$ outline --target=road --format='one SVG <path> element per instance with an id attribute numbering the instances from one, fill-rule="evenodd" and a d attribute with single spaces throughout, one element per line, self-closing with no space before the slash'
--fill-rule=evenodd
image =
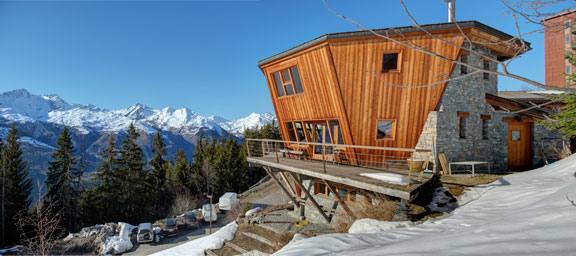
<path id="1" fill-rule="evenodd" d="M 128 252 L 122 255 L 148 255 L 177 246 L 196 239 L 209 235 L 209 224 L 202 224 L 199 229 L 194 229 L 190 230 L 182 229 L 178 236 L 170 237 L 166 237 L 157 243 L 153 244 L 135 244 L 133 248 Z M 218 219 L 217 223 L 212 223 L 212 232 L 215 232 L 230 222 L 225 214 L 218 214 Z"/>

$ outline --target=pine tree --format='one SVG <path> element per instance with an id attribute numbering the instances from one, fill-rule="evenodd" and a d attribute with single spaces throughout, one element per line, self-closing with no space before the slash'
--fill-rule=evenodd
<path id="1" fill-rule="evenodd" d="M 100 162 L 96 172 L 92 176 L 92 183 L 91 187 L 83 191 L 81 199 L 84 225 L 90 225 L 114 221 L 118 218 L 117 210 L 120 206 L 117 198 L 115 195 L 115 188 L 118 184 L 118 180 L 116 177 L 116 171 L 118 167 L 118 147 L 117 149 L 114 136 L 110 135 L 108 142 L 108 147 L 103 150 L 100 155 L 103 160 Z"/>
<path id="2" fill-rule="evenodd" d="M 117 174 L 118 181 L 115 187 L 116 196 L 119 198 L 121 221 L 136 223 L 143 219 L 146 213 L 147 209 L 150 205 L 151 187 L 148 182 L 148 176 L 144 167 L 143 152 L 141 148 L 136 143 L 137 138 L 140 136 L 132 123 L 127 132 L 126 137 L 122 142 L 118 170 Z"/>
<path id="3" fill-rule="evenodd" d="M 75 151 L 72 142 L 72 137 L 65 125 L 57 141 L 57 148 L 52 155 L 53 162 L 51 161 L 46 180 L 47 190 L 47 200 L 53 203 L 55 208 L 62 211 L 62 226 L 73 233 L 78 228 L 79 220 L 76 209 L 78 206 L 78 200 L 79 192 L 76 184 L 80 174 L 76 166 L 77 160 L 74 154 Z"/>
<path id="4" fill-rule="evenodd" d="M 165 145 L 161 134 L 159 130 L 154 135 L 152 152 L 153 154 L 152 159 L 148 162 L 152 169 L 152 183 L 156 190 L 157 191 L 161 191 L 164 185 L 166 177 L 166 167 L 167 161 L 163 157 L 166 153 Z"/>
<path id="5" fill-rule="evenodd" d="M 167 173 L 166 171 L 167 167 L 167 161 L 163 158 L 166 154 L 166 150 L 165 146 L 160 130 L 155 133 L 153 140 L 153 146 L 151 150 L 153 154 L 151 159 L 148 163 L 152 170 L 150 177 L 150 185 L 154 188 L 154 192 L 155 196 L 152 198 L 155 200 L 153 204 L 154 206 L 154 212 L 156 216 L 162 216 L 161 209 L 164 205 L 166 200 L 168 200 L 165 186 Z"/>
<path id="6" fill-rule="evenodd" d="M 4 200 L 5 214 L 4 218 L 5 244 L 13 244 L 19 242 L 19 236 L 13 219 L 18 213 L 26 212 L 31 202 L 30 196 L 32 189 L 32 183 L 29 177 L 28 170 L 25 162 L 22 157 L 22 153 L 16 127 L 13 123 L 11 129 L 7 135 L 5 142 L 1 147 L 0 160 L 1 165 L 4 174 L 0 173 L 2 179 L 4 183 Z"/>

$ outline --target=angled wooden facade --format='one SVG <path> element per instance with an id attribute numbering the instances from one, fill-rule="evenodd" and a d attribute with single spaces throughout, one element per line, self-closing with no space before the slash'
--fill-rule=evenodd
<path id="1" fill-rule="evenodd" d="M 446 79 L 450 77 L 456 65 L 454 63 L 377 36 L 365 31 L 344 33 L 328 34 L 259 62 L 259 66 L 267 79 L 273 103 L 284 140 L 294 140 L 295 122 L 300 122 L 303 127 L 304 123 L 324 122 L 332 137 L 329 142 L 357 145 L 404 148 L 415 148 L 429 112 L 437 109 L 447 84 Z M 467 42 L 460 29 L 476 44 L 483 45 L 491 49 L 498 58 L 505 59 L 514 55 L 515 51 L 504 46 L 505 41 L 512 37 L 475 21 L 459 22 L 460 28 L 451 23 L 437 24 L 422 26 L 429 32 L 454 44 L 443 42 L 414 27 L 407 27 L 375 31 L 379 33 L 386 33 L 395 40 L 408 44 L 414 44 L 449 59 L 456 60 L 462 52 L 460 47 Z M 277 88 L 279 83 L 274 73 L 296 65 L 304 92 L 281 96 Z M 391 136 L 378 139 L 377 128 L 379 120 L 386 120 L 393 124 Z M 383 71 L 383 54 L 394 53 L 397 58 L 397 67 L 393 70 Z M 437 83 L 440 85 L 417 88 L 403 88 L 397 85 L 415 87 Z M 389 156 L 406 157 L 404 153 L 390 152 Z M 356 152 L 356 154 L 372 157 L 370 151 Z M 337 124 L 339 131 L 330 126 L 330 120 Z M 305 136 L 308 141 L 321 142 Z M 343 141 L 337 140 L 340 135 Z"/>

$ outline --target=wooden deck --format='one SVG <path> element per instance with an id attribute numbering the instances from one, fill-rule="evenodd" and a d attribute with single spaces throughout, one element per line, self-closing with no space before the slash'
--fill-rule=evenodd
<path id="1" fill-rule="evenodd" d="M 248 162 L 253 165 L 260 166 L 267 166 L 278 171 L 287 171 L 346 185 L 407 200 L 411 200 L 416 190 L 431 179 L 432 175 L 424 174 L 421 182 L 417 182 L 418 173 L 413 173 L 410 189 L 410 192 L 406 191 L 405 185 L 397 185 L 359 175 L 365 173 L 392 173 L 407 176 L 408 170 L 388 170 L 376 168 L 326 163 L 326 173 L 324 173 L 323 161 L 307 160 L 300 160 L 280 157 L 277 163 L 277 158 L 273 156 L 268 157 L 248 157 Z"/>

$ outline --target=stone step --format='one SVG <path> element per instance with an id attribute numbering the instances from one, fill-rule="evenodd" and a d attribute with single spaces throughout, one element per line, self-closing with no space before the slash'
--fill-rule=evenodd
<path id="1" fill-rule="evenodd" d="M 275 248 L 275 246 L 273 242 L 261 236 L 248 232 L 243 232 L 243 234 L 258 241 L 267 245 L 273 248 Z"/>
<path id="2" fill-rule="evenodd" d="M 248 251 L 235 244 L 231 242 L 226 242 L 226 244 L 224 245 L 226 245 L 237 251 L 242 254 L 247 253 Z"/>
<path id="3" fill-rule="evenodd" d="M 206 255 L 211 256 L 220 256 L 211 250 L 207 250 L 205 251 Z"/>

